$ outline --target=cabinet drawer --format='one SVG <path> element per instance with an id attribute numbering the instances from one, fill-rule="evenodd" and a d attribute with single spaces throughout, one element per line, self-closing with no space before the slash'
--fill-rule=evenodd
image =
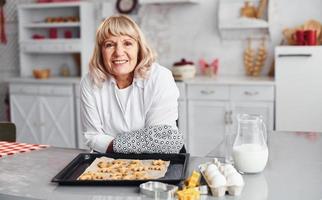
<path id="1" fill-rule="evenodd" d="M 259 100 L 270 101 L 274 101 L 274 86 L 232 86 L 231 89 L 231 98 L 234 100 L 248 100 L 246 101 L 252 100 L 256 101 Z"/>
<path id="2" fill-rule="evenodd" d="M 37 95 L 39 92 L 39 86 L 30 84 L 31 85 L 21 84 L 10 84 L 9 86 L 10 94 L 28 95 Z"/>
<path id="3" fill-rule="evenodd" d="M 43 95 L 60 96 L 72 96 L 73 94 L 72 86 L 68 86 L 54 85 L 41 85 L 43 86 L 39 86 L 39 95 Z"/>
<path id="4" fill-rule="evenodd" d="M 210 85 L 189 85 L 188 88 L 188 98 L 195 99 L 210 99 L 225 100 L 229 99 L 229 88 L 228 86 Z"/>

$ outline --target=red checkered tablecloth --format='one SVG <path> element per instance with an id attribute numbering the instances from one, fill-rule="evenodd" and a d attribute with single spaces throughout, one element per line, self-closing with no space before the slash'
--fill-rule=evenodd
<path id="1" fill-rule="evenodd" d="M 10 142 L 0 141 L 0 158 L 10 155 L 27 152 L 35 150 L 43 149 L 49 147 L 49 145 L 31 144 L 24 143 Z"/>

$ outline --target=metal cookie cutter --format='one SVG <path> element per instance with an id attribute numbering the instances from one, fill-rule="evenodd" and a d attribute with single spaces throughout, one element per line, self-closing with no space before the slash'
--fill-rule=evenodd
<path id="1" fill-rule="evenodd" d="M 167 184 L 159 182 L 151 181 L 148 182 L 140 184 L 140 191 L 141 193 L 146 195 L 155 199 L 165 199 L 169 200 L 174 199 L 175 194 L 178 189 L 178 187 L 174 185 Z"/>

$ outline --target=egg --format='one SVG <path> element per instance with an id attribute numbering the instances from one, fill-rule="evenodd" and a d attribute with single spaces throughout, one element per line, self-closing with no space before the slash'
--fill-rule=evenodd
<path id="1" fill-rule="evenodd" d="M 230 186 L 242 186 L 244 183 L 242 176 L 242 175 L 237 172 L 233 172 L 235 173 L 231 173 L 226 177 L 227 181 L 227 185 Z"/>
<path id="2" fill-rule="evenodd" d="M 219 174 L 220 175 L 221 175 L 220 171 L 218 169 L 216 170 L 209 171 L 209 173 L 207 175 L 207 179 L 210 180 L 212 179 Z"/>
<path id="3" fill-rule="evenodd" d="M 214 164 L 209 164 L 207 167 L 206 171 L 218 170 L 217 166 Z"/>
<path id="4" fill-rule="evenodd" d="M 237 172 L 235 168 L 230 164 L 226 164 L 224 167 L 223 171 L 222 172 L 224 176 L 227 176 L 232 173 Z"/>
<path id="5" fill-rule="evenodd" d="M 216 175 L 210 179 L 210 184 L 215 187 L 219 187 L 226 186 L 227 181 L 226 180 L 226 179 L 223 175 L 219 173 L 219 174 Z"/>
<path id="6" fill-rule="evenodd" d="M 218 170 L 218 174 L 219 173 L 221 172 L 219 172 L 217 166 L 213 164 L 209 164 L 207 167 L 206 172 L 205 170 L 205 174 L 208 178 L 209 177 L 213 174 L 215 173 L 216 174 Z"/>

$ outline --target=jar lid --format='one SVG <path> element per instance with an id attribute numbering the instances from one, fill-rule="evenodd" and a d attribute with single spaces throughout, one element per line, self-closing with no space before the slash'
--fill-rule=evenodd
<path id="1" fill-rule="evenodd" d="M 186 59 L 182 58 L 179 62 L 175 62 L 173 66 L 181 66 L 188 65 L 192 65 L 195 64 L 191 61 L 187 61 Z"/>

